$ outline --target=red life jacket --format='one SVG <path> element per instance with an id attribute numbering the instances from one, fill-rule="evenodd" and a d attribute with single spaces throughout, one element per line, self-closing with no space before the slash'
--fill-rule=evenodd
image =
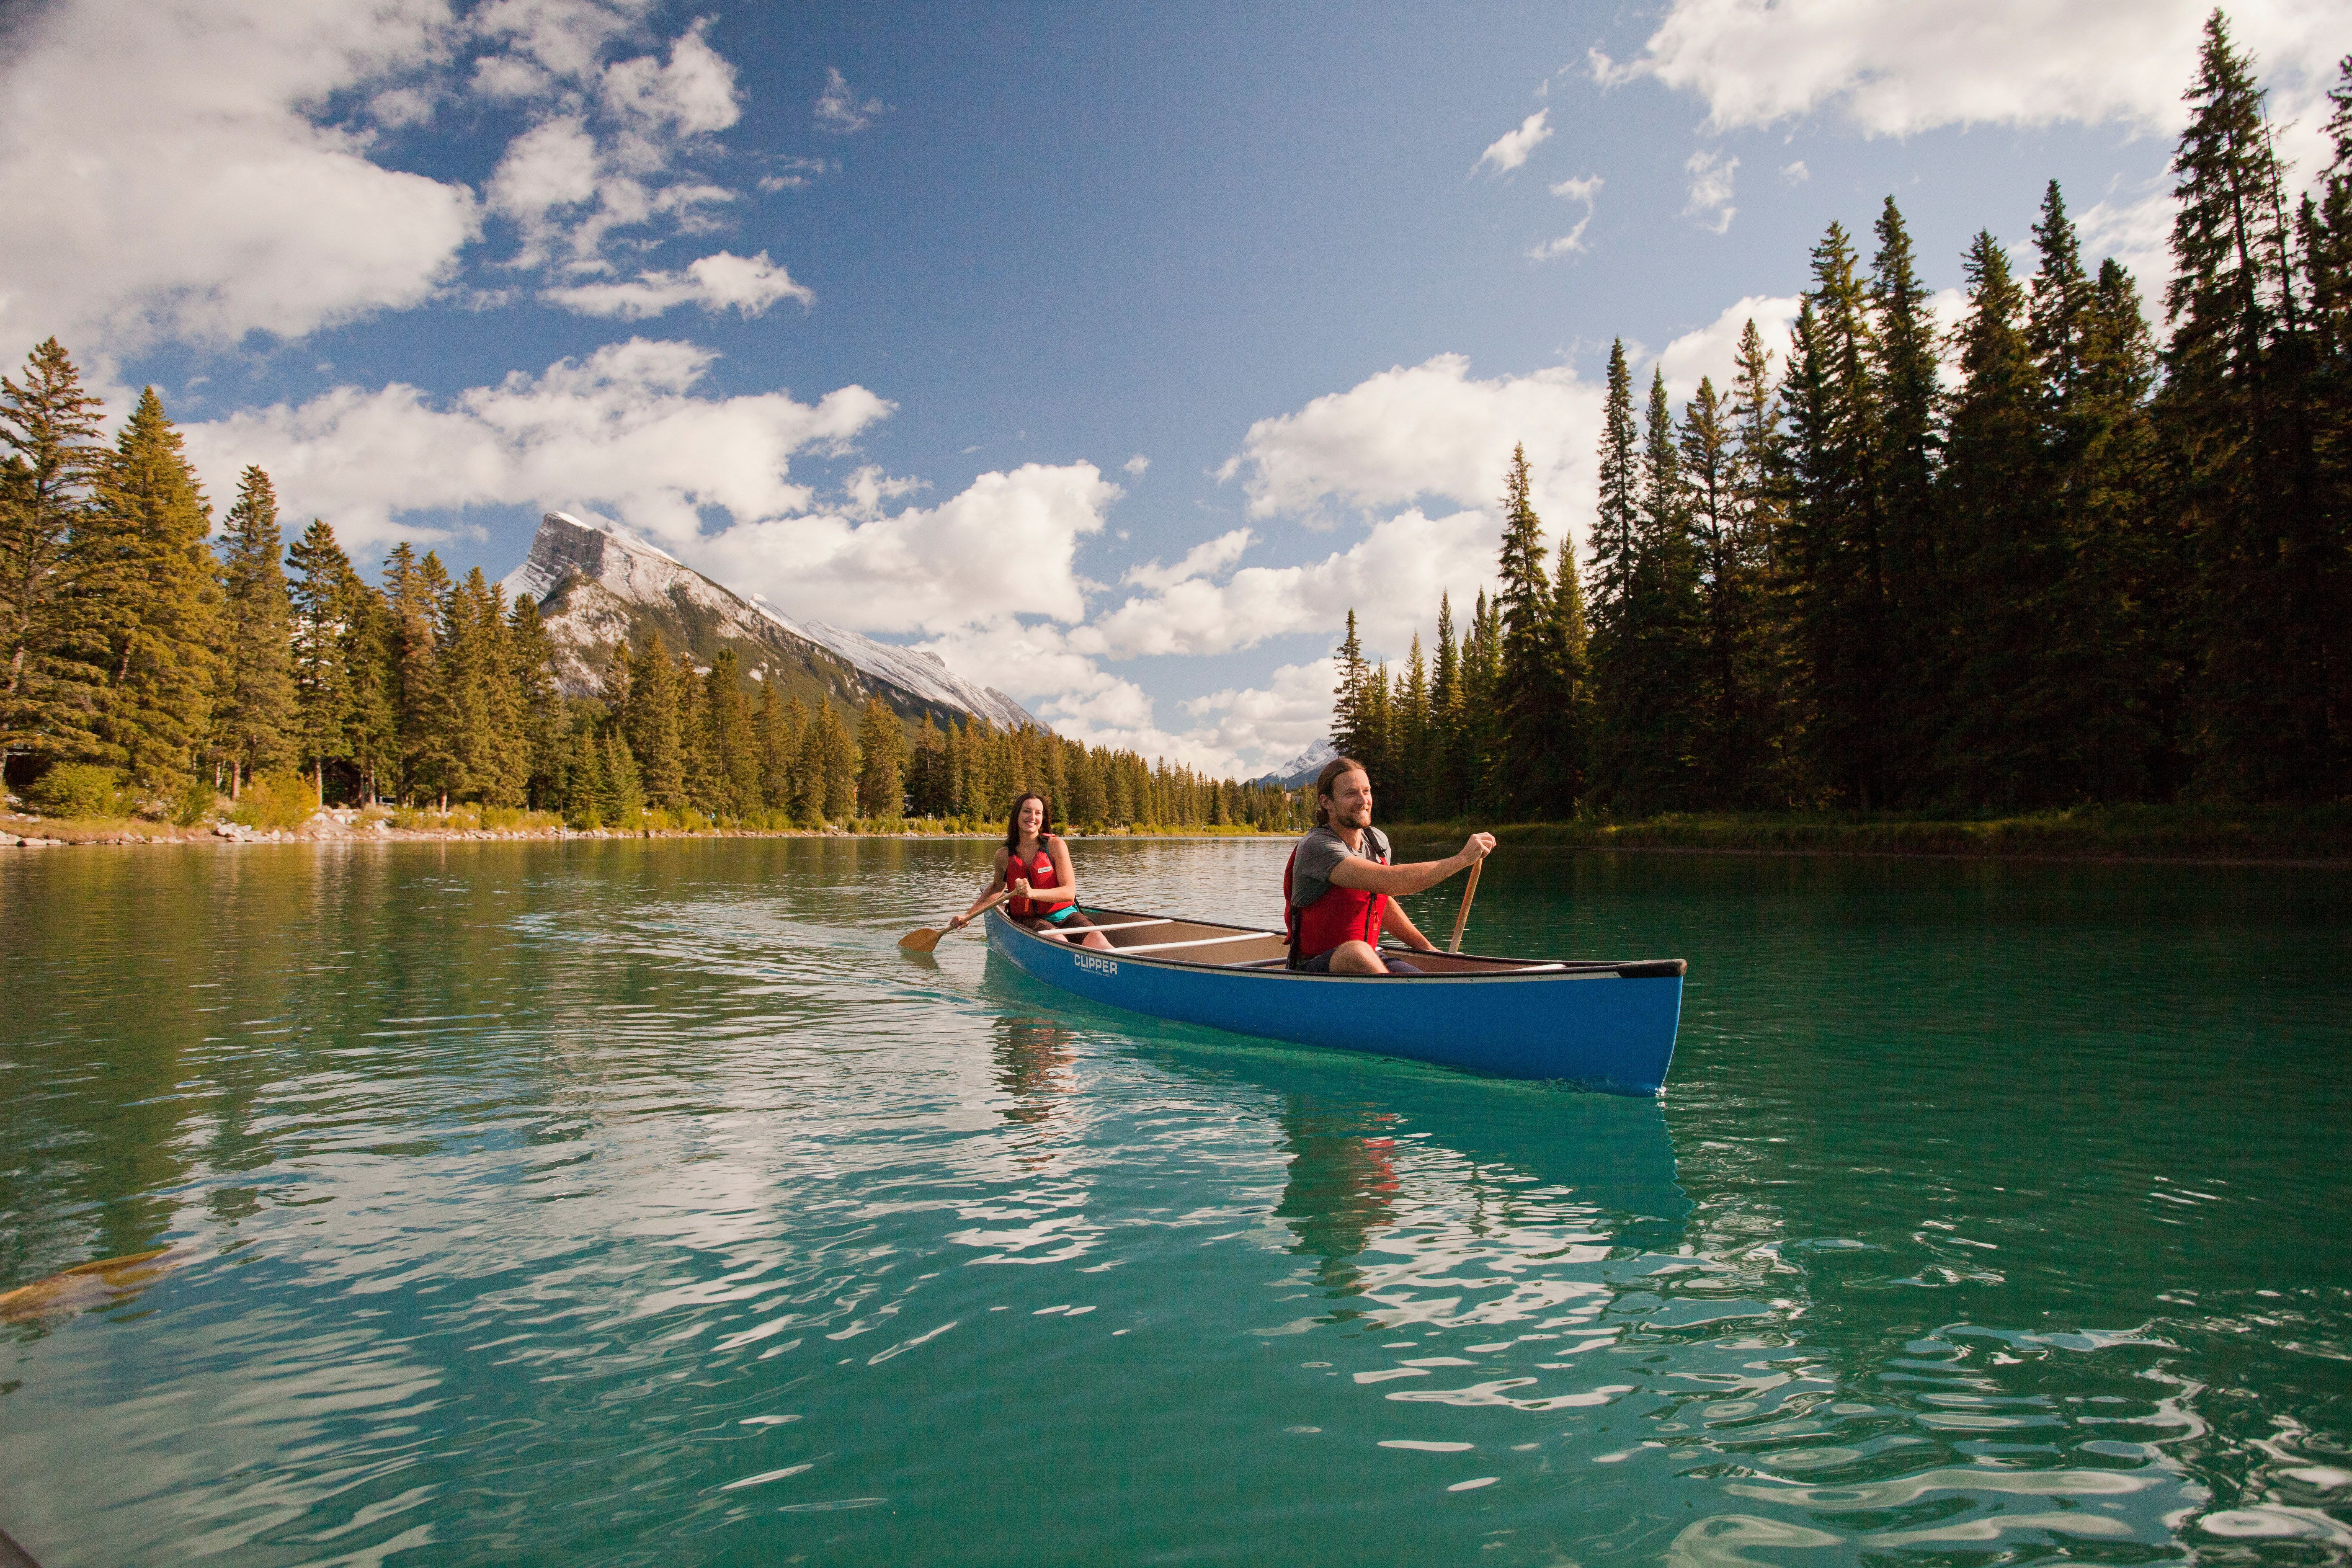
<path id="1" fill-rule="evenodd" d="M 1289 966 L 1295 968 L 1302 960 L 1328 952 L 1349 941 L 1360 941 L 1378 948 L 1386 896 L 1330 883 L 1324 895 L 1302 909 L 1291 904 L 1297 849 L 1295 846 L 1282 877 L 1286 924 L 1290 939 Z M 1390 858 L 1384 849 L 1374 858 L 1377 864 L 1387 865 Z"/>
<path id="2" fill-rule="evenodd" d="M 1003 878 L 1007 885 L 1025 879 L 1034 890 L 1055 887 L 1059 877 L 1050 851 L 1051 835 L 1042 837 L 1034 861 L 1024 861 L 1018 852 L 1008 848 Z M 1005 905 L 1007 914 L 1017 919 L 1032 918 L 1072 901 L 1066 893 L 1061 897 L 1034 900 L 1014 895 Z"/>

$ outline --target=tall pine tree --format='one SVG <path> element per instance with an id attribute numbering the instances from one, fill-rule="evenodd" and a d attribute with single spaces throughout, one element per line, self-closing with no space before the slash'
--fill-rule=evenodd
<path id="1" fill-rule="evenodd" d="M 65 759 L 100 752 L 97 727 L 108 671 L 74 637 L 78 611 L 85 596 L 102 589 L 104 559 L 98 552 L 98 495 L 110 461 L 99 434 L 101 402 L 84 389 L 68 354 L 52 337 L 33 349 L 19 377 L 0 379 L 0 441 L 7 454 L 0 468 L 0 765 L 14 752 Z"/>
<path id="2" fill-rule="evenodd" d="M 232 795 L 242 777 L 292 765 L 298 721 L 290 661 L 292 606 L 281 562 L 282 542 L 273 487 L 265 470 L 249 465 L 241 475 L 237 498 L 226 516 L 221 554 L 225 593 L 224 681 L 216 719 L 221 746 L 231 772 Z"/>
<path id="3" fill-rule="evenodd" d="M 220 636 L 221 595 L 216 563 L 206 543 L 211 515 L 177 431 L 152 386 L 146 388 L 116 442 L 93 523 L 93 570 L 84 584 L 100 591 L 83 600 L 75 633 L 85 661 L 105 668 L 107 686 L 97 729 L 103 755 L 126 766 L 133 781 L 157 795 L 178 793 L 195 775 L 221 679 Z"/>

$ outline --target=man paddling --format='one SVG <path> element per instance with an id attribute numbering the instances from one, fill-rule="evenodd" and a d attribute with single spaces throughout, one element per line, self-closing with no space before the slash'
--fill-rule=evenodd
<path id="1" fill-rule="evenodd" d="M 1340 756 L 1325 764 L 1317 780 L 1318 824 L 1296 846 L 1285 872 L 1286 914 L 1290 941 L 1289 967 L 1306 973 L 1360 975 L 1423 973 L 1404 961 L 1385 961 L 1377 950 L 1381 934 L 1394 935 L 1417 951 L 1436 952 L 1394 900 L 1398 896 L 1423 891 L 1482 860 L 1496 845 L 1491 834 L 1474 833 L 1456 854 L 1444 859 L 1391 866 L 1390 842 L 1371 825 L 1372 788 L 1361 763 Z"/>

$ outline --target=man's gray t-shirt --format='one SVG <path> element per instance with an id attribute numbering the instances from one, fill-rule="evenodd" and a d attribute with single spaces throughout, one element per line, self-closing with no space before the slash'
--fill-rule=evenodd
<path id="1" fill-rule="evenodd" d="M 1292 871 L 1291 908 L 1303 909 L 1319 900 L 1331 889 L 1330 872 L 1345 858 L 1353 853 L 1333 828 L 1320 825 L 1305 835 L 1297 846 Z M 1367 827 L 1362 834 L 1365 856 L 1382 864 L 1390 862 L 1391 844 L 1377 827 Z"/>

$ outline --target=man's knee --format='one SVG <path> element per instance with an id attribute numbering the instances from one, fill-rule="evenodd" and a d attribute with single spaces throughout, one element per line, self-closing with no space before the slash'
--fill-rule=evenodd
<path id="1" fill-rule="evenodd" d="M 1335 973 L 1375 974 L 1387 973 L 1386 966 L 1371 945 L 1360 941 L 1350 941 L 1341 944 L 1333 953 L 1329 964 L 1329 972 Z"/>

